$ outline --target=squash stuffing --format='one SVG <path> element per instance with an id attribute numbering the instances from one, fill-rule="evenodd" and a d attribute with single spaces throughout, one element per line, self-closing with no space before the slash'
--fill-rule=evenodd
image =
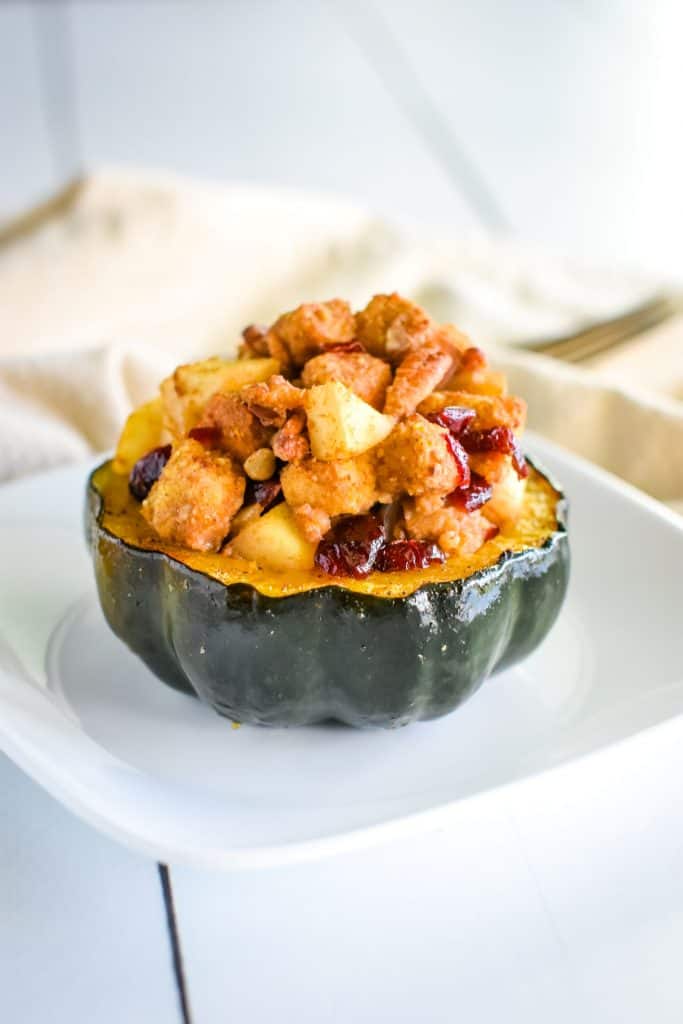
<path id="1" fill-rule="evenodd" d="M 541 641 L 559 611 L 568 578 L 568 551 L 562 495 L 542 472 L 526 461 L 520 446 L 526 419 L 525 401 L 507 393 L 505 377 L 489 367 L 486 356 L 452 325 L 439 325 L 408 299 L 395 295 L 377 295 L 355 315 L 343 300 L 304 304 L 266 327 L 246 328 L 238 359 L 211 358 L 182 366 L 160 385 L 159 395 L 129 415 L 113 459 L 94 473 L 89 487 L 90 531 L 101 602 L 111 626 L 167 683 L 197 694 L 232 720 L 291 726 L 334 718 L 356 725 L 395 725 L 450 712 L 492 672 L 519 659 Z"/>

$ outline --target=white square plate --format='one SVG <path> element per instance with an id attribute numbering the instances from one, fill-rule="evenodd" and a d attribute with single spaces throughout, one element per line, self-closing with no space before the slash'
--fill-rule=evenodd
<path id="1" fill-rule="evenodd" d="M 523 664 L 487 682 L 470 701 L 447 718 L 394 731 L 359 731 L 333 726 L 291 730 L 233 727 L 193 699 L 165 687 L 110 633 L 99 610 L 82 534 L 81 515 L 87 467 L 73 467 L 5 486 L 0 492 L 0 747 L 68 807 L 104 831 L 161 860 L 205 866 L 241 867 L 283 863 L 441 824 L 463 800 L 521 780 L 610 745 L 675 716 L 683 710 L 683 644 L 680 627 L 683 598 L 683 522 L 656 503 L 593 466 L 537 438 L 529 448 L 559 479 L 569 498 L 573 566 L 569 594 L 561 617 L 543 646 Z"/>

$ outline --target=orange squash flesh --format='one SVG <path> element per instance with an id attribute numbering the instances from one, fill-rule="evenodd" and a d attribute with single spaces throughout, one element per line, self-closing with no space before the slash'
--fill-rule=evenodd
<path id="1" fill-rule="evenodd" d="M 512 527 L 504 530 L 475 553 L 465 556 L 452 556 L 443 563 L 422 570 L 391 573 L 372 572 L 365 580 L 333 578 L 319 571 L 278 573 L 238 557 L 193 551 L 166 543 L 159 539 L 140 513 L 140 505 L 129 493 L 127 476 L 115 473 L 111 463 L 106 463 L 94 474 L 93 483 L 104 499 L 104 510 L 100 525 L 130 546 L 160 552 L 226 585 L 244 582 L 266 597 L 284 597 L 330 586 L 387 599 L 405 598 L 425 584 L 463 579 L 497 562 L 503 552 L 517 552 L 542 546 L 558 527 L 557 509 L 561 496 L 549 481 L 531 465 L 521 514 Z"/>

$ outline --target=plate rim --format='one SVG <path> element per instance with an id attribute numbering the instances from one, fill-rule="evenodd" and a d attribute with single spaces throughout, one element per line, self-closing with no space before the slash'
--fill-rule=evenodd
<path id="1" fill-rule="evenodd" d="M 520 787 L 532 785 L 541 778 L 563 775 L 588 759 L 607 757 L 616 750 L 639 741 L 654 732 L 681 724 L 679 715 L 643 727 L 630 735 L 612 740 L 597 749 L 573 757 L 568 762 L 539 768 L 524 776 L 463 797 L 458 797 L 428 808 L 399 815 L 380 822 L 306 839 L 244 846 L 208 848 L 179 843 L 166 835 L 159 838 L 126 825 L 125 816 L 110 808 L 105 814 L 96 789 L 74 771 L 74 766 L 46 760 L 35 747 L 41 730 L 33 726 L 31 715 L 44 726 L 52 715 L 51 727 L 69 733 L 79 755 L 88 756 L 87 747 L 96 747 L 100 764 L 123 770 L 129 775 L 145 774 L 120 760 L 85 733 L 51 697 L 24 672 L 11 672 L 0 667 L 0 704 L 14 711 L 15 728 L 12 715 L 0 717 L 0 750 L 64 806 L 96 828 L 134 850 L 159 860 L 196 867 L 226 870 L 265 868 L 312 861 L 334 854 L 360 849 L 440 828 L 475 801 L 496 801 Z M 683 517 L 630 484 L 551 441 L 529 433 L 530 447 L 559 460 L 628 503 L 636 505 L 683 536 Z M 3 516 L 1 499 L 24 486 L 47 483 L 56 475 L 85 474 L 103 457 L 99 455 L 82 462 L 60 466 L 0 486 L 0 530 L 19 524 L 18 518 Z M 44 653 L 46 659 L 50 648 L 81 599 L 65 609 L 50 637 Z M 22 686 L 20 708 L 2 693 L 5 686 L 16 691 L 17 675 Z"/>

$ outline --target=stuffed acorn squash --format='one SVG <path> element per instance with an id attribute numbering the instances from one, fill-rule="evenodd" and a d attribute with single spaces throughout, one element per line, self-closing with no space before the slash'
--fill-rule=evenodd
<path id="1" fill-rule="evenodd" d="M 110 627 L 165 683 L 198 696 L 232 721 L 288 726 L 334 719 L 356 726 L 395 726 L 448 713 L 470 696 L 488 676 L 522 659 L 544 639 L 560 609 L 568 582 L 569 558 L 564 496 L 545 474 L 523 458 L 518 444 L 526 416 L 523 400 L 506 394 L 505 381 L 454 327 L 435 325 L 420 308 L 396 295 L 381 295 L 355 316 L 343 301 L 303 305 L 266 328 L 246 328 L 239 360 L 210 359 L 180 367 L 161 386 L 159 396 L 130 414 L 114 457 L 90 475 L 86 519 L 101 604 Z"/>

